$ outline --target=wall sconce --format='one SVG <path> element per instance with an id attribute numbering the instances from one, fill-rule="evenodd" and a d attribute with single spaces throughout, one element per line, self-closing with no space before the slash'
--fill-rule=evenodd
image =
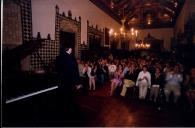
<path id="1" fill-rule="evenodd" d="M 110 36 L 113 35 L 114 30 L 112 29 L 110 29 L 109 34 Z"/>
<path id="2" fill-rule="evenodd" d="M 87 46 L 87 42 L 84 41 L 80 44 L 82 45 Z"/>

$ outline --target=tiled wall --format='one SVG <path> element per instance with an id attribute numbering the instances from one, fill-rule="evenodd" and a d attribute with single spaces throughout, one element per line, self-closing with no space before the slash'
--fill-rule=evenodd
<path id="1" fill-rule="evenodd" d="M 32 39 L 32 13 L 31 4 L 31 0 L 18 0 L 20 4 L 21 10 L 22 26 L 22 35 L 23 43 L 25 43 L 30 40 Z M 21 69 L 25 71 L 29 71 L 30 69 L 30 63 L 31 55 L 30 55 L 26 57 L 21 60 Z"/>
<path id="2" fill-rule="evenodd" d="M 32 71 L 39 70 L 44 70 L 44 67 L 48 67 L 49 66 L 53 63 L 55 63 L 55 60 L 58 55 L 59 55 L 60 49 L 60 30 L 66 31 L 67 32 L 71 32 L 75 33 L 75 55 L 76 57 L 80 58 L 80 52 L 81 46 L 80 42 L 81 36 L 80 38 L 81 32 L 81 20 L 80 16 L 77 20 L 76 17 L 74 20 L 71 16 L 71 11 L 69 11 L 68 16 L 65 16 L 65 13 L 60 14 L 58 6 L 56 6 L 56 10 L 55 27 L 55 40 L 47 39 L 43 42 L 42 43 L 42 47 L 35 52 L 31 55 L 31 69 Z M 49 37 L 47 38 L 50 38 L 50 36 L 48 35 Z M 41 36 L 41 32 L 40 35 L 38 36 Z"/>
<path id="3" fill-rule="evenodd" d="M 4 0 L 3 22 L 3 50 L 10 49 L 11 49 L 21 44 L 22 44 L 22 30 L 21 11 L 20 7 L 19 2 L 18 2 L 11 0 L 6 0 L 5 2 Z"/>
<path id="4" fill-rule="evenodd" d="M 104 46 L 105 43 L 103 42 L 105 42 L 104 35 L 104 29 L 98 28 L 97 24 L 96 26 L 91 25 L 93 26 L 91 26 L 89 25 L 89 21 L 87 21 L 87 43 L 88 41 L 87 45 L 89 48 L 89 34 L 96 35 L 100 36 L 101 38 L 101 44 L 100 44 L 103 48 Z"/>
<path id="5" fill-rule="evenodd" d="M 46 40 L 42 42 L 42 47 L 40 48 L 35 52 L 31 55 L 31 70 L 33 71 L 40 70 L 44 70 L 44 68 L 50 66 L 55 60 L 59 53 L 59 42 L 58 44 L 55 40 L 51 40 L 47 39 Z"/>
<path id="6" fill-rule="evenodd" d="M 23 39 L 24 43 L 26 41 L 28 41 L 32 39 L 32 13 L 31 4 L 31 0 L 20 0 L 21 9 L 22 21 L 22 25 Z"/>
<path id="7" fill-rule="evenodd" d="M 64 30 L 63 31 L 75 33 L 75 53 L 74 53 L 77 58 L 80 58 L 81 42 L 81 17 L 77 18 L 72 18 L 72 14 L 70 10 L 68 11 L 68 15 L 66 16 L 64 12 L 61 14 L 59 13 L 59 9 L 57 5 L 56 6 L 56 10 L 55 27 L 55 38 L 56 42 L 58 42 L 59 44 L 60 38 L 60 30 Z"/>

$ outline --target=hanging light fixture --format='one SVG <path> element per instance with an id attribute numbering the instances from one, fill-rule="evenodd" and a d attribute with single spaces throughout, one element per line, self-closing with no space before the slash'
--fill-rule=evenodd
<path id="1" fill-rule="evenodd" d="M 127 28 L 125 25 L 126 21 L 126 17 L 124 11 L 124 7 L 121 15 L 122 16 L 121 20 L 121 24 L 122 24 L 120 28 L 118 30 L 114 30 L 112 27 L 109 31 L 109 35 L 112 42 L 113 39 L 113 41 L 117 41 L 121 42 L 121 48 L 124 43 L 127 49 L 132 49 L 136 48 L 134 46 L 136 43 L 138 39 L 139 31 L 136 29 L 132 27 L 128 29 Z"/>
<path id="2" fill-rule="evenodd" d="M 150 25 L 152 24 L 152 16 L 149 12 L 149 14 L 147 14 L 146 21 L 147 19 L 147 24 Z"/>
<path id="3" fill-rule="evenodd" d="M 123 19 L 121 20 L 122 24 L 122 25 L 119 31 L 119 32 L 118 34 L 115 30 L 114 32 L 114 29 L 110 29 L 109 33 L 111 37 L 112 36 L 121 38 L 130 39 L 136 39 L 138 36 L 138 30 L 137 30 L 133 28 L 132 28 L 128 31 L 125 27 L 125 21 L 127 20 Z"/>
<path id="4" fill-rule="evenodd" d="M 136 44 L 135 42 L 135 48 L 138 49 L 149 49 L 151 47 L 150 43 L 144 42 L 142 39 L 140 42 L 139 40 Z"/>

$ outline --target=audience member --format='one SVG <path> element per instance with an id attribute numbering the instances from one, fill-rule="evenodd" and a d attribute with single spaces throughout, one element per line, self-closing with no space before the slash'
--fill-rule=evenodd
<path id="1" fill-rule="evenodd" d="M 135 69 L 135 65 L 133 64 L 132 63 L 130 67 L 127 68 L 129 68 L 124 77 L 123 86 L 122 90 L 120 94 L 121 96 L 125 96 L 126 94 L 127 88 L 130 88 L 135 86 L 135 84 L 137 77 L 137 73 Z"/>
<path id="2" fill-rule="evenodd" d="M 136 82 L 136 86 L 140 87 L 139 88 L 139 99 L 145 99 L 147 92 L 148 87 L 151 85 L 151 75 L 147 70 L 147 66 L 145 65 L 143 65 L 143 69 L 139 74 Z"/>
<path id="3" fill-rule="evenodd" d="M 114 75 L 114 77 L 111 81 L 111 87 L 110 96 L 112 96 L 115 90 L 118 86 L 121 86 L 122 82 L 123 75 L 122 70 L 123 72 L 122 67 L 123 66 L 119 66 L 116 71 Z"/>
<path id="4" fill-rule="evenodd" d="M 162 74 L 161 73 L 160 68 L 157 67 L 155 70 L 155 72 L 156 73 L 152 74 L 151 83 L 152 83 L 150 89 L 151 89 L 150 94 L 150 100 L 152 100 L 152 96 L 154 96 L 154 102 L 156 102 L 159 92 L 160 87 L 162 90 L 163 86 L 164 83 L 163 80 L 164 79 Z"/>
<path id="5" fill-rule="evenodd" d="M 165 81 L 166 79 L 165 90 L 166 102 L 169 102 L 170 93 L 173 92 L 174 96 L 174 103 L 176 103 L 178 99 L 181 94 L 181 82 L 183 81 L 183 77 L 181 73 L 179 71 L 179 67 L 176 65 L 175 67 L 171 68 L 171 70 L 167 72 L 166 77 Z"/>

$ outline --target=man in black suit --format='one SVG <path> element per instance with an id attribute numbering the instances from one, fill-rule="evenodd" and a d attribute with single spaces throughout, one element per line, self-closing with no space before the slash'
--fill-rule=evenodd
<path id="1" fill-rule="evenodd" d="M 60 90 L 64 92 L 64 91 L 71 95 L 74 93 L 72 93 L 76 86 L 77 85 L 79 84 L 79 73 L 78 66 L 77 62 L 75 58 L 72 54 L 72 50 L 71 46 L 66 46 L 64 49 L 56 59 L 56 65 L 57 71 L 59 75 L 59 76 L 61 79 L 62 84 L 59 87 Z"/>
<path id="2" fill-rule="evenodd" d="M 67 116 L 71 121 L 71 117 L 76 113 L 73 112 L 78 112 L 74 109 L 77 109 L 78 106 L 76 105 L 74 100 L 75 90 L 76 90 L 82 85 L 79 85 L 80 81 L 79 82 L 80 77 L 79 74 L 78 65 L 76 59 L 72 54 L 72 46 L 67 44 L 56 59 L 56 69 L 58 73 L 61 80 L 61 84 L 58 87 L 58 94 L 57 99 L 59 110 L 59 115 L 57 115 L 62 117 L 59 117 L 65 121 L 64 118 L 64 116 L 67 120 Z"/>

